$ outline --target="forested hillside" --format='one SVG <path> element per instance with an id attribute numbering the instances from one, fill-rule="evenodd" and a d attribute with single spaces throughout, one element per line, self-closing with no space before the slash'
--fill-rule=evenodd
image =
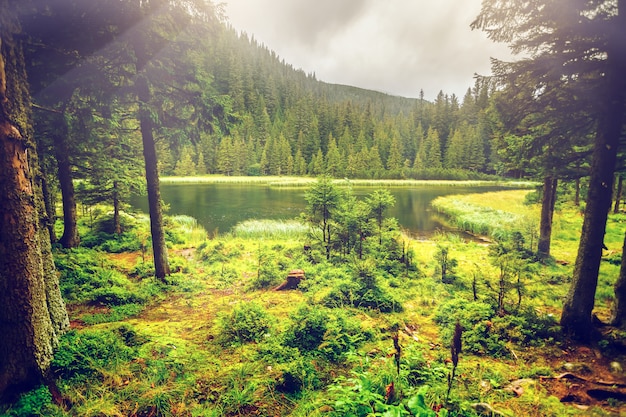
<path id="1" fill-rule="evenodd" d="M 353 87 L 327 84 L 285 62 L 270 49 L 221 22 L 212 19 L 210 24 L 203 22 L 180 34 L 165 34 L 165 45 L 158 45 L 147 75 L 153 92 L 151 110 L 156 130 L 159 170 L 162 175 L 198 175 L 218 173 L 228 175 L 311 175 L 328 174 L 338 177 L 363 178 L 468 178 L 483 173 L 501 173 L 491 147 L 494 125 L 489 115 L 489 87 L 486 81 L 477 81 L 462 99 L 440 92 L 433 104 L 422 97 L 414 100 Z M 30 31 L 34 41 L 26 50 L 36 108 L 35 117 L 42 141 L 40 148 L 49 150 L 52 165 L 64 145 L 68 157 L 60 158 L 75 177 L 94 178 L 90 170 L 114 170 L 119 178 L 134 178 L 132 168 L 140 168 L 139 145 L 137 106 L 129 98 L 132 88 L 134 53 L 128 46 L 131 36 L 109 33 L 107 45 L 90 56 L 76 57 L 35 42 L 39 34 L 36 29 Z M 107 164 L 111 159 L 123 159 L 126 173 Z M 62 147 L 52 143 L 55 137 L 68 138 Z M 126 144 L 121 152 L 118 137 Z M 53 65 L 42 65 L 47 58 Z M 93 184 L 100 190 L 103 184 Z"/>
<path id="2" fill-rule="evenodd" d="M 454 95 L 448 96 L 441 91 L 434 103 L 421 99 L 402 98 L 348 86 L 331 85 L 317 80 L 314 74 L 307 74 L 291 66 L 266 47 L 226 26 L 221 26 L 201 53 L 206 54 L 207 64 L 205 71 L 213 77 L 212 88 L 223 106 L 225 120 L 211 132 L 204 132 L 197 138 L 191 137 L 162 149 L 163 173 L 181 175 L 220 173 L 228 175 L 315 175 L 325 173 L 339 177 L 364 178 L 438 177 L 445 176 L 443 169 L 452 170 L 461 169 L 476 172 L 493 172 L 490 148 L 491 128 L 487 120 L 488 87 L 478 82 L 461 101 Z"/>

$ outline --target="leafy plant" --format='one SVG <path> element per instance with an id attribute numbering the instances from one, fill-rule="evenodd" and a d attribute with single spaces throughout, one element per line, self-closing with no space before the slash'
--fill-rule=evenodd
<path id="1" fill-rule="evenodd" d="M 72 330 L 61 337 L 60 344 L 56 351 L 51 365 L 55 375 L 65 379 L 82 379 L 99 378 L 106 371 L 113 371 L 136 357 L 137 353 L 133 347 L 127 345 L 128 339 L 121 333 L 128 334 L 128 328 L 122 332 L 103 330 L 87 329 L 79 332 Z"/>
<path id="2" fill-rule="evenodd" d="M 29 417 L 50 416 L 55 415 L 55 408 L 52 402 L 52 395 L 46 386 L 42 385 L 21 395 L 15 404 L 6 411 L 3 415 L 6 417 Z"/>
<path id="3" fill-rule="evenodd" d="M 217 338 L 222 345 L 228 345 L 234 343 L 242 343 L 259 341 L 271 329 L 271 317 L 262 306 L 254 302 L 238 303 L 230 314 L 222 314 L 217 320 L 216 324 L 218 333 Z"/>

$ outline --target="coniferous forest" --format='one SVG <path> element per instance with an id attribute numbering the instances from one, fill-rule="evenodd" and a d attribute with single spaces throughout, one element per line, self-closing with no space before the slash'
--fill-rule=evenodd
<path id="1" fill-rule="evenodd" d="M 626 261 L 623 202 L 626 131 L 626 0 L 484 0 L 470 27 L 509 47 L 516 56 L 511 63 L 493 59 L 491 73 L 478 75 L 462 97 L 441 90 L 433 101 L 417 90 L 412 99 L 325 81 L 292 65 L 254 37 L 230 27 L 222 5 L 206 0 L 0 0 L 0 353 L 0 414 L 8 416 L 148 416 L 622 416 L 626 407 Z M 285 220 L 249 219 L 228 230 L 206 230 L 191 216 L 171 214 L 161 195 L 162 178 L 173 184 L 216 183 L 299 190 L 304 210 Z M 433 187 L 499 187 L 476 193 L 448 192 L 428 203 L 439 229 L 416 237 L 388 213 L 398 203 L 390 189 Z M 143 214 L 129 204 L 133 195 L 147 196 L 148 209 Z"/>

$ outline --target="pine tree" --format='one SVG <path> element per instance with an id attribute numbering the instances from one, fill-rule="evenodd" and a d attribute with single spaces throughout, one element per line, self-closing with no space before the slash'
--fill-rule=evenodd
<path id="1" fill-rule="evenodd" d="M 176 164 L 174 171 L 175 175 L 180 176 L 192 176 L 196 174 L 196 165 L 193 160 L 193 148 L 190 144 L 183 147 L 179 161 Z"/>
<path id="2" fill-rule="evenodd" d="M 439 135 L 437 131 L 431 127 L 429 128 L 427 136 L 424 143 L 424 164 L 425 168 L 434 169 L 438 169 L 442 168 L 441 148 L 441 144 Z"/>
<path id="3" fill-rule="evenodd" d="M 343 158 L 342 158 L 335 140 L 331 135 L 329 139 L 329 144 L 328 151 L 325 158 L 326 166 L 325 173 L 330 176 L 335 178 L 339 178 L 344 176 Z"/>

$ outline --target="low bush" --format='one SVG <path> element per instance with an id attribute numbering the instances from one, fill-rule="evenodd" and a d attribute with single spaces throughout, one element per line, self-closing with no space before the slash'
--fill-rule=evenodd
<path id="1" fill-rule="evenodd" d="M 56 413 L 57 409 L 52 403 L 52 396 L 47 387 L 42 385 L 21 395 L 15 404 L 3 413 L 1 414 L 5 417 L 18 417 L 51 416 L 61 415 L 60 412 Z M 1 407 L 0 412 L 2 412 Z"/>
<path id="2" fill-rule="evenodd" d="M 439 305 L 435 314 L 435 322 L 441 327 L 440 336 L 444 345 L 449 347 L 457 320 L 461 325 L 463 329 L 462 340 L 463 351 L 476 354 L 489 354 L 495 356 L 506 356 L 507 352 L 505 342 L 497 332 L 493 331 L 493 325 L 492 321 L 495 316 L 495 308 L 489 304 L 481 302 L 471 302 L 454 298 L 446 301 Z"/>
<path id="3" fill-rule="evenodd" d="M 254 302 L 243 302 L 236 305 L 230 314 L 221 314 L 216 321 L 217 333 L 217 339 L 220 344 L 224 345 L 237 344 L 249 342 L 259 342 L 268 332 L 272 326 L 272 321 L 271 317 L 262 306 Z"/>
<path id="4" fill-rule="evenodd" d="M 327 328 L 330 317 L 328 312 L 324 309 L 307 305 L 303 305 L 290 316 L 290 324 L 284 335 L 285 345 L 297 348 L 301 351 L 305 352 L 309 352 L 317 349 L 323 341 Z"/>
<path id="5" fill-rule="evenodd" d="M 81 331 L 72 330 L 61 337 L 59 346 L 55 353 L 51 366 L 54 373 L 59 377 L 66 380 L 83 380 L 95 378 L 99 379 L 104 373 L 115 372 L 123 365 L 134 359 L 137 355 L 136 349 L 132 346 L 137 343 L 130 343 L 131 340 L 136 341 L 137 337 L 131 337 L 133 330 L 126 326 L 121 330 L 106 330 L 88 329 Z"/>

